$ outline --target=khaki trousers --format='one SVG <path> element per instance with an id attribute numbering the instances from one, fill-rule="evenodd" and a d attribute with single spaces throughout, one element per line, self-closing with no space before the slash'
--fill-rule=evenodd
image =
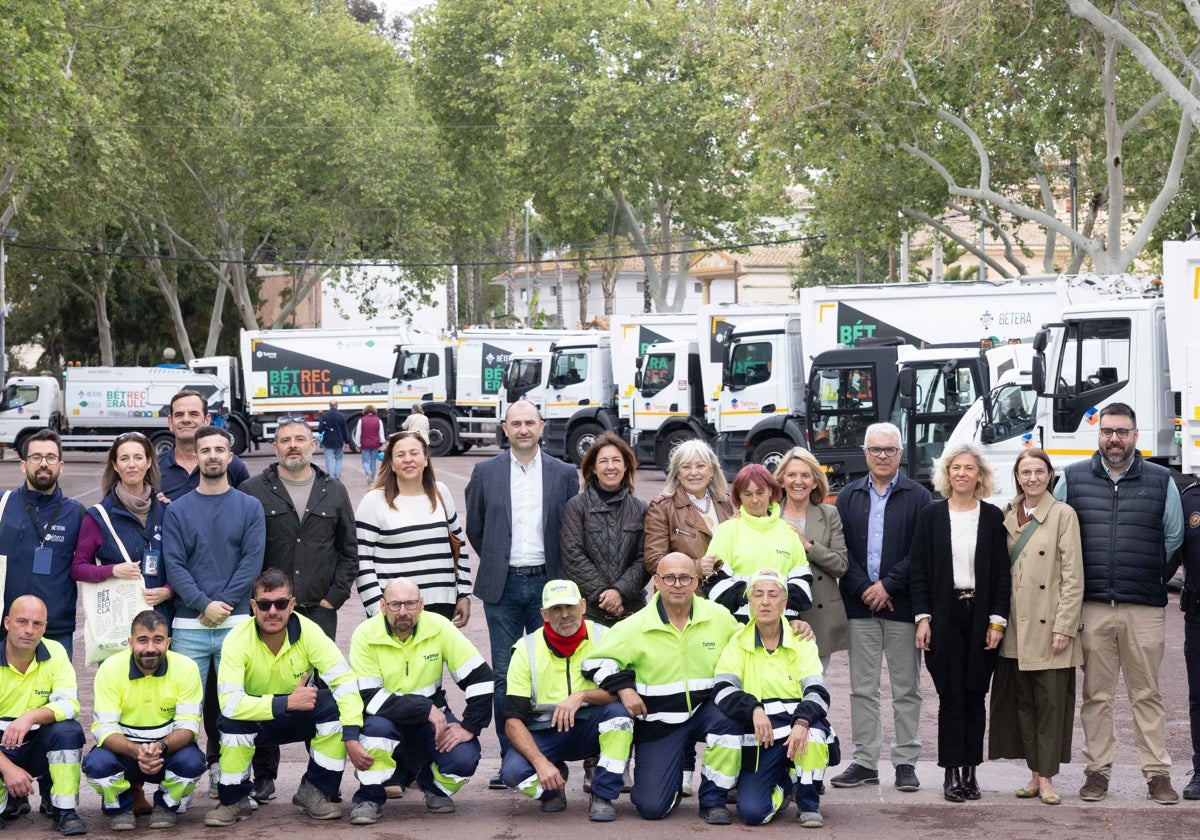
<path id="1" fill-rule="evenodd" d="M 890 758 L 893 765 L 906 764 L 915 765 L 921 753 L 921 743 L 918 733 L 922 700 L 919 652 L 915 646 L 915 624 L 907 622 L 870 618 L 849 620 L 850 645 L 848 650 L 851 691 L 850 703 L 852 735 L 854 742 L 853 763 L 868 769 L 878 769 L 883 737 L 883 729 L 880 711 L 880 689 L 882 660 L 886 657 L 891 689 L 894 732 Z"/>
<path id="2" fill-rule="evenodd" d="M 1165 746 L 1165 712 L 1159 689 L 1159 670 L 1165 647 L 1165 608 L 1141 605 L 1083 602 L 1082 609 L 1083 684 L 1080 717 L 1085 739 L 1083 754 L 1087 772 L 1098 772 L 1109 778 L 1117 749 L 1113 717 L 1113 704 L 1119 674 L 1123 673 L 1133 717 L 1135 747 L 1146 779 L 1170 773 L 1171 761 Z"/>

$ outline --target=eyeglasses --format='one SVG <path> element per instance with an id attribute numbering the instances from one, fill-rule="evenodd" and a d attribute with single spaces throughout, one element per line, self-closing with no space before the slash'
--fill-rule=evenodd
<path id="1" fill-rule="evenodd" d="M 1018 477 L 1025 479 L 1036 477 L 1044 477 L 1049 474 L 1048 470 L 1043 468 L 1039 469 L 1023 469 L 1018 471 Z"/>
<path id="2" fill-rule="evenodd" d="M 874 446 L 870 447 L 865 447 L 865 451 L 873 457 L 878 457 L 885 456 L 890 458 L 896 455 L 901 451 L 899 447 L 893 446 L 883 447 Z"/>
<path id="3" fill-rule="evenodd" d="M 136 431 L 132 431 L 130 432 L 126 432 L 119 435 L 115 438 L 115 442 L 119 443 L 125 440 L 131 439 L 136 439 L 149 440 L 143 433 Z"/>
<path id="4" fill-rule="evenodd" d="M 52 466 L 59 463 L 62 459 L 60 455 L 54 453 L 43 455 L 39 453 L 27 454 L 24 460 L 34 465 L 40 465 L 44 463 Z"/>
<path id="5" fill-rule="evenodd" d="M 696 579 L 695 575 L 683 574 L 670 574 L 666 575 L 660 575 L 659 577 L 667 586 L 681 586 L 685 587 L 691 585 Z"/>
<path id="6" fill-rule="evenodd" d="M 390 601 L 385 602 L 385 605 L 390 612 L 397 613 L 403 610 L 415 610 L 420 604 L 420 599 L 408 599 L 410 600 Z"/>
<path id="7" fill-rule="evenodd" d="M 1137 431 L 1133 428 L 1105 428 L 1101 427 L 1099 431 L 1101 437 L 1108 438 L 1116 437 L 1121 440 L 1127 439 L 1131 433 Z"/>
<path id="8" fill-rule="evenodd" d="M 268 612 L 273 608 L 278 612 L 284 612 L 291 605 L 292 597 L 287 598 L 269 599 L 255 599 L 254 603 L 256 604 L 258 611 L 264 613 Z"/>

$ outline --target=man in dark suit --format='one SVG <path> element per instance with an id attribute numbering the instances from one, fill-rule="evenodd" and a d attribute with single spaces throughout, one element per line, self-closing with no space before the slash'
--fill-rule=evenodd
<path id="1" fill-rule="evenodd" d="M 563 510 L 567 501 L 580 491 L 576 468 L 555 459 L 543 457 L 539 445 L 544 424 L 534 404 L 522 400 L 510 405 L 502 426 L 511 450 L 476 464 L 466 490 L 466 531 L 469 542 L 479 558 L 473 593 L 483 601 L 489 631 L 494 685 L 495 720 L 504 720 L 508 665 L 513 645 L 523 636 L 542 627 L 541 594 L 545 581 L 564 577 L 558 549 Z M 495 790 L 505 788 L 497 772 L 488 785 Z M 510 745 L 503 733 L 498 732 L 503 755 Z"/>

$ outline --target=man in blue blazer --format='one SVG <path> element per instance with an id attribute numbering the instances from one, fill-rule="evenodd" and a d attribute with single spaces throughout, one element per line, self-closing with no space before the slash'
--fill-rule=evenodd
<path id="1" fill-rule="evenodd" d="M 511 450 L 476 464 L 466 490 L 466 534 L 479 560 L 473 593 L 483 601 L 489 631 L 494 682 L 494 721 L 504 721 L 508 665 L 513 645 L 527 633 L 542 628 L 541 594 L 545 581 L 564 577 L 558 549 L 562 515 L 566 502 L 579 492 L 579 479 L 575 467 L 544 455 L 538 447 L 544 424 L 534 404 L 520 400 L 509 407 L 502 426 Z M 502 755 L 508 751 L 509 742 L 498 726 Z M 504 789 L 498 772 L 488 784 L 492 789 Z"/>

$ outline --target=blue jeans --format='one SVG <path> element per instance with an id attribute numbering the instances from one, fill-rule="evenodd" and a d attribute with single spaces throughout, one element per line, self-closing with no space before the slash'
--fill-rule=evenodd
<path id="1" fill-rule="evenodd" d="M 229 625 L 214 629 L 177 628 L 173 630 L 171 650 L 188 657 L 198 666 L 202 686 L 207 682 L 210 666 L 214 669 L 219 669 L 222 643 L 230 631 Z"/>
<path id="2" fill-rule="evenodd" d="M 507 673 L 513 645 L 527 633 L 542 628 L 543 620 L 540 613 L 542 590 L 546 582 L 544 566 L 533 570 L 509 570 L 501 600 L 494 604 L 484 603 L 485 613 L 489 634 L 494 686 L 494 719 L 497 723 L 497 731 L 502 756 L 507 754 L 510 744 L 504 732 L 507 686 Z M 534 571 L 534 574 L 519 574 L 518 571 Z"/>
<path id="3" fill-rule="evenodd" d="M 372 481 L 375 479 L 379 448 L 369 449 L 364 448 L 360 450 L 361 456 L 362 468 L 368 480 Z"/>
<path id="4" fill-rule="evenodd" d="M 324 452 L 326 471 L 331 477 L 340 479 L 343 459 L 343 446 L 325 447 Z"/>

